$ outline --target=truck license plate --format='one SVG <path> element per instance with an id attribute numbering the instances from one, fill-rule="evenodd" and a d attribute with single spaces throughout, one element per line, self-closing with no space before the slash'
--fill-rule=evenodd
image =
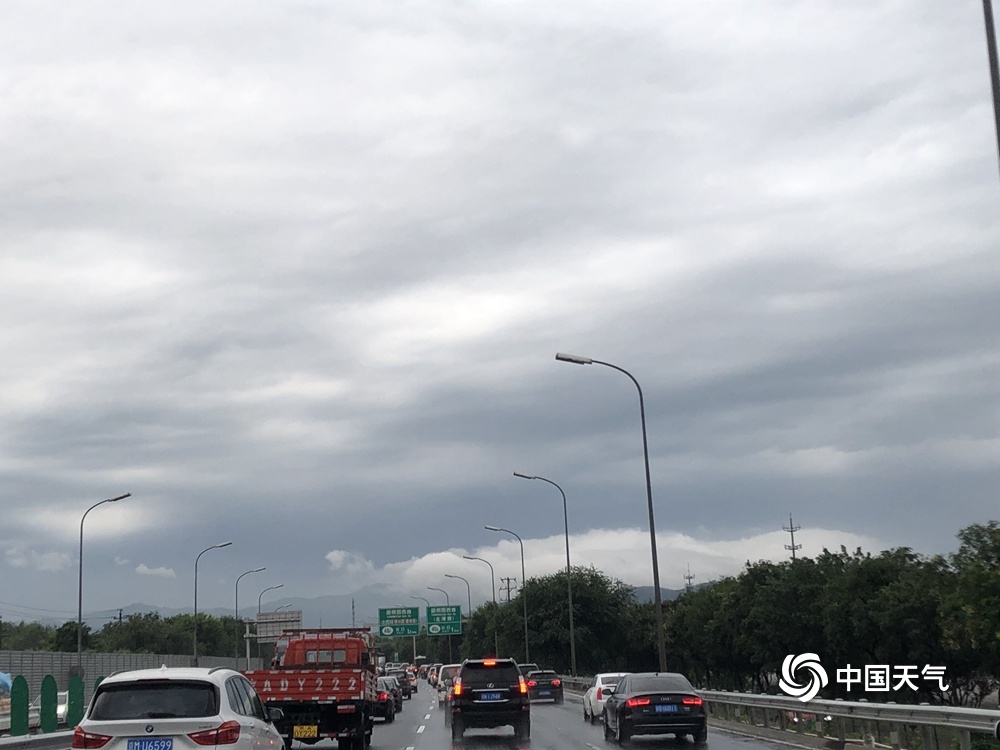
<path id="1" fill-rule="evenodd" d="M 312 738 L 318 738 L 318 725 L 295 725 L 293 729 L 293 739 Z"/>

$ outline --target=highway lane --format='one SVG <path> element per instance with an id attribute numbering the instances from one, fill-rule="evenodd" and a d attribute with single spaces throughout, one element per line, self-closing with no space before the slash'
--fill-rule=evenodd
<path id="1" fill-rule="evenodd" d="M 460 746 L 462 750 L 612 750 L 617 745 L 604 740 L 601 724 L 591 725 L 583 720 L 581 697 L 567 693 L 564 704 L 532 703 L 531 741 L 520 743 L 514 739 L 512 728 L 507 727 L 490 730 L 468 730 Z M 452 750 L 450 727 L 445 727 L 443 712 L 437 708 L 435 692 L 422 683 L 420 692 L 409 701 L 404 701 L 404 710 L 391 725 L 377 720 L 373 733 L 372 750 Z M 788 746 L 731 734 L 710 728 L 708 750 L 788 750 Z M 638 737 L 626 745 L 636 750 L 695 750 L 695 745 L 689 740 L 678 741 L 671 739 Z"/>

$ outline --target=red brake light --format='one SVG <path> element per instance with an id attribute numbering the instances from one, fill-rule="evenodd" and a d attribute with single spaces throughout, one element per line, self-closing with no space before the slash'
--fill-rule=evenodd
<path id="1" fill-rule="evenodd" d="M 528 683 L 527 682 L 529 688 L 537 686 L 537 682 L 534 680 L 529 680 Z"/>
<path id="2" fill-rule="evenodd" d="M 388 694 L 384 692 L 382 692 L 378 694 L 378 698 L 376 698 L 380 701 L 384 701 L 388 700 Z"/>
<path id="3" fill-rule="evenodd" d="M 206 730 L 187 735 L 198 745 L 206 746 L 234 744 L 238 741 L 241 728 L 239 722 L 231 720 L 224 723 L 216 729 Z"/>
<path id="4" fill-rule="evenodd" d="M 596 691 L 596 698 L 598 701 L 603 700 L 602 688 L 598 687 Z"/>
<path id="5" fill-rule="evenodd" d="M 695 696 L 696 697 L 683 697 L 682 702 L 684 705 L 699 706 L 703 705 L 703 699 Z"/>
<path id="6" fill-rule="evenodd" d="M 77 726 L 74 731 L 71 744 L 72 748 L 87 750 L 95 750 L 102 747 L 110 741 L 112 737 L 93 733 L 89 733 Z"/>
<path id="7" fill-rule="evenodd" d="M 519 677 L 519 688 L 521 694 L 527 694 L 528 690 L 528 686 L 525 682 L 523 677 Z"/>
<path id="8" fill-rule="evenodd" d="M 632 708 L 645 705 L 649 705 L 651 701 L 650 698 L 632 698 L 627 700 L 626 705 L 630 708 Z"/>
<path id="9" fill-rule="evenodd" d="M 553 687 L 557 687 L 561 685 L 561 681 L 558 679 L 553 679 L 551 683 Z"/>

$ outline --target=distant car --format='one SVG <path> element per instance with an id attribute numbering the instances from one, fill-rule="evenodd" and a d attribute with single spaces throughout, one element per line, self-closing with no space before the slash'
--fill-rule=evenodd
<path id="1" fill-rule="evenodd" d="M 516 740 L 522 742 L 530 740 L 530 700 L 527 693 L 527 686 L 514 659 L 491 659 L 465 660 L 454 684 L 451 699 L 452 725 L 452 743 L 461 742 L 465 730 L 477 728 L 494 728 L 508 725 L 513 727 Z"/>
<path id="2" fill-rule="evenodd" d="M 402 688 L 397 678 L 392 676 L 387 675 L 381 679 L 387 680 L 390 687 L 390 691 L 393 697 L 395 708 L 397 713 L 403 710 L 403 695 Z"/>
<path id="3" fill-rule="evenodd" d="M 527 663 L 523 664 L 518 664 L 518 668 L 523 676 L 526 676 L 529 672 L 541 670 L 541 668 L 538 664 L 532 663 Z"/>
<path id="4" fill-rule="evenodd" d="M 438 707 L 443 709 L 444 715 L 445 725 L 449 727 L 451 718 L 450 713 L 454 682 L 461 670 L 461 664 L 451 664 L 442 666 L 439 676 L 437 688 L 437 695 Z"/>
<path id="5" fill-rule="evenodd" d="M 387 673 L 387 676 L 395 677 L 399 683 L 402 691 L 403 698 L 408 700 L 411 699 L 414 691 L 412 678 L 410 673 L 404 669 L 395 669 Z"/>
<path id="6" fill-rule="evenodd" d="M 203 746 L 227 745 L 236 750 L 258 750 L 263 747 L 280 748 L 285 741 L 275 728 L 273 722 L 282 719 L 282 712 L 277 708 L 266 709 L 249 681 L 240 673 L 229 669 L 185 668 L 164 668 L 130 671 L 108 676 L 98 686 L 84 717 L 73 732 L 72 747 L 82 750 L 97 750 L 109 745 L 111 749 L 128 747 L 132 750 L 194 750 Z"/>
<path id="7" fill-rule="evenodd" d="M 442 663 L 435 663 L 431 668 L 428 674 L 428 681 L 431 686 L 437 686 L 437 678 L 439 671 L 443 665 Z"/>
<path id="8" fill-rule="evenodd" d="M 617 684 L 627 673 L 600 673 L 595 676 L 583 697 L 583 712 L 585 721 L 596 724 L 603 712 L 606 698 L 614 691 Z"/>
<path id="9" fill-rule="evenodd" d="M 677 673 L 633 673 L 623 677 L 612 695 L 606 699 L 603 712 L 604 736 L 606 740 L 614 739 L 621 744 L 638 735 L 673 735 L 679 739 L 689 734 L 699 746 L 706 744 L 708 735 L 707 719 L 702 698 L 684 675 Z"/>
<path id="10" fill-rule="evenodd" d="M 539 670 L 530 672 L 525 676 L 530 700 L 552 700 L 559 705 L 564 702 L 563 685 L 557 673 L 552 670 Z"/>
<path id="11" fill-rule="evenodd" d="M 57 692 L 56 718 L 58 725 L 63 726 L 66 724 L 66 720 L 68 709 L 68 691 Z M 40 716 L 41 706 L 41 696 L 39 696 L 29 705 L 29 715 L 36 715 Z"/>
<path id="12" fill-rule="evenodd" d="M 377 696 L 374 713 L 374 717 L 380 717 L 384 719 L 386 723 L 392 723 L 396 717 L 395 700 L 392 692 L 393 686 L 391 682 L 385 677 L 377 677 Z"/>

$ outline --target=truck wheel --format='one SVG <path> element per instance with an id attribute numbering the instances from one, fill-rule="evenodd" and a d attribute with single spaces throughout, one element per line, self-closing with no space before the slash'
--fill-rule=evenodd
<path id="1" fill-rule="evenodd" d="M 288 737 L 283 737 L 284 750 L 291 750 L 293 741 L 291 737 L 287 736 Z"/>
<path id="2" fill-rule="evenodd" d="M 453 720 L 451 725 L 452 743 L 458 743 L 462 741 L 464 730 L 460 722 Z"/>

